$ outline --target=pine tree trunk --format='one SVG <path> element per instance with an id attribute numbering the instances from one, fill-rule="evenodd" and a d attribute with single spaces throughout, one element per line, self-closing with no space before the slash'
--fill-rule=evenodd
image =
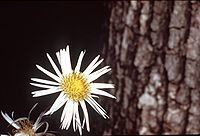
<path id="1" fill-rule="evenodd" d="M 194 1 L 131 1 L 120 1 L 116 2 L 110 2 L 110 12 L 108 42 L 105 46 L 104 51 L 104 55 L 107 65 L 111 65 L 112 71 L 112 82 L 116 85 L 112 93 L 117 97 L 117 101 L 111 100 L 106 100 L 103 107 L 107 106 L 107 110 L 110 117 L 106 125 L 97 127 L 99 129 L 97 133 L 114 135 L 123 134 L 195 134 L 200 133 L 200 7 L 200 2 Z"/>

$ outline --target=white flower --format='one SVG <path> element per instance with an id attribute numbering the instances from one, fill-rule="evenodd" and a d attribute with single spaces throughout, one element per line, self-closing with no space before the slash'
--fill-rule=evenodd
<path id="1" fill-rule="evenodd" d="M 17 136 L 43 136 L 47 135 L 56 136 L 53 134 L 47 133 L 48 127 L 49 126 L 47 122 L 41 122 L 41 120 L 44 114 L 44 112 L 41 113 L 37 119 L 34 124 L 30 120 L 30 115 L 32 111 L 35 107 L 37 105 L 36 103 L 30 111 L 28 117 L 22 117 L 15 120 L 13 119 L 14 113 L 15 112 L 12 112 L 12 116 L 10 118 L 9 115 L 7 113 L 3 113 L 1 110 L 1 114 L 6 121 L 12 126 L 16 129 L 13 130 L 14 134 L 12 135 Z M 41 126 L 45 125 L 46 125 L 46 127 L 44 131 L 39 133 L 37 133 L 37 131 Z M 1 134 L 1 136 L 8 136 L 12 134 L 6 135 Z"/>
<path id="2" fill-rule="evenodd" d="M 85 102 L 86 101 L 94 110 L 105 118 L 107 118 L 106 112 L 92 97 L 99 97 L 96 95 L 101 95 L 106 96 L 111 98 L 115 98 L 114 96 L 100 89 L 110 88 L 114 88 L 114 84 L 102 83 L 94 83 L 92 82 L 102 75 L 110 71 L 111 70 L 108 65 L 94 72 L 93 73 L 94 69 L 102 63 L 103 59 L 99 60 L 99 55 L 95 58 L 83 72 L 80 71 L 81 63 L 85 52 L 81 50 L 76 66 L 74 70 L 72 70 L 69 50 L 69 46 L 67 46 L 66 49 L 62 49 L 56 53 L 57 58 L 60 65 L 61 72 L 47 52 L 47 56 L 52 66 L 56 73 L 56 75 L 50 72 L 38 65 L 35 66 L 48 76 L 52 78 L 55 81 L 51 81 L 43 79 L 35 78 L 31 78 L 32 81 L 39 82 L 30 84 L 44 89 L 32 92 L 34 98 L 35 97 L 42 96 L 60 92 L 60 94 L 50 109 L 44 115 L 52 114 L 64 105 L 65 105 L 62 113 L 61 120 L 61 129 L 68 129 L 72 120 L 73 124 L 73 128 L 75 132 L 78 126 L 80 135 L 82 135 L 82 128 L 86 121 L 86 126 L 88 131 L 90 131 L 88 113 Z M 78 109 L 79 103 L 82 108 L 84 117 L 82 124 L 80 118 Z"/>

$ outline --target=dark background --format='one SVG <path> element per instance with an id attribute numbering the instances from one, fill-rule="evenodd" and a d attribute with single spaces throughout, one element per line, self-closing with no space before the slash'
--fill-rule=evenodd
<path id="1" fill-rule="evenodd" d="M 91 2 L 93 1 L 83 2 L 78 1 L 74 2 L 56 2 L 52 1 L 48 2 L 0 2 L 0 62 L 1 64 L 0 69 L 1 75 L 0 106 L 0 110 L 7 112 L 10 116 L 12 111 L 15 111 L 15 119 L 23 116 L 27 116 L 28 112 L 35 103 L 40 102 L 32 114 L 33 121 L 39 114 L 39 113 L 49 108 L 53 103 L 58 95 L 56 94 L 43 97 L 33 98 L 32 99 L 31 92 L 38 89 L 30 85 L 30 77 L 41 77 L 46 78 L 48 77 L 38 70 L 35 65 L 38 64 L 50 71 L 53 71 L 46 56 L 47 51 L 55 61 L 56 59 L 55 54 L 60 48 L 65 48 L 68 43 L 70 45 L 70 49 L 72 64 L 74 66 L 78 58 L 80 51 L 86 49 L 86 54 L 83 61 L 83 68 L 97 55 L 102 53 L 103 41 L 106 25 L 105 21 L 108 15 L 107 7 L 105 2 Z M 60 123 L 59 123 L 63 107 L 60 110 L 52 115 L 53 117 L 48 119 L 50 126 L 50 130 L 59 131 Z M 13 127 L 8 127 L 8 123 L 0 115 L 0 133 L 8 132 Z M 92 111 L 89 113 L 90 117 L 90 123 L 92 122 L 92 118 L 96 117 L 104 119 Z M 61 131 L 62 135 L 68 134 L 72 131 Z M 69 135 L 75 134 L 73 133 Z"/>

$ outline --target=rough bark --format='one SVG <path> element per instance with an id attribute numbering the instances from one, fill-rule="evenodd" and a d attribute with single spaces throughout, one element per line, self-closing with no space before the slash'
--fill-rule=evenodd
<path id="1" fill-rule="evenodd" d="M 194 1 L 120 1 L 116 2 L 110 2 L 111 11 L 110 14 L 108 41 L 104 49 L 104 55 L 107 65 L 111 65 L 112 71 L 112 81 L 115 85 L 115 89 L 111 92 L 117 97 L 116 101 L 105 100 L 105 102 L 110 118 L 106 125 L 97 127 L 101 129 L 97 132 L 103 135 L 111 134 L 109 135 L 146 134 L 196 134 L 200 133 L 200 7 L 200 2 Z"/>

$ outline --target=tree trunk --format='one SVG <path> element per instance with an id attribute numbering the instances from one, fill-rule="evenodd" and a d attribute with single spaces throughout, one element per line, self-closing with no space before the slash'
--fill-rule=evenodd
<path id="1" fill-rule="evenodd" d="M 116 85 L 112 93 L 117 97 L 116 101 L 106 99 L 104 105 L 107 109 L 110 119 L 106 121 L 106 125 L 97 127 L 101 129 L 97 131 L 103 135 L 111 134 L 109 135 L 146 134 L 195 134 L 200 133 L 200 7 L 200 2 L 194 1 L 121 1 L 109 3 L 110 9 L 110 15 L 108 41 L 104 49 L 104 56 L 106 59 L 106 64 L 111 66 L 112 70 L 112 82 Z"/>

